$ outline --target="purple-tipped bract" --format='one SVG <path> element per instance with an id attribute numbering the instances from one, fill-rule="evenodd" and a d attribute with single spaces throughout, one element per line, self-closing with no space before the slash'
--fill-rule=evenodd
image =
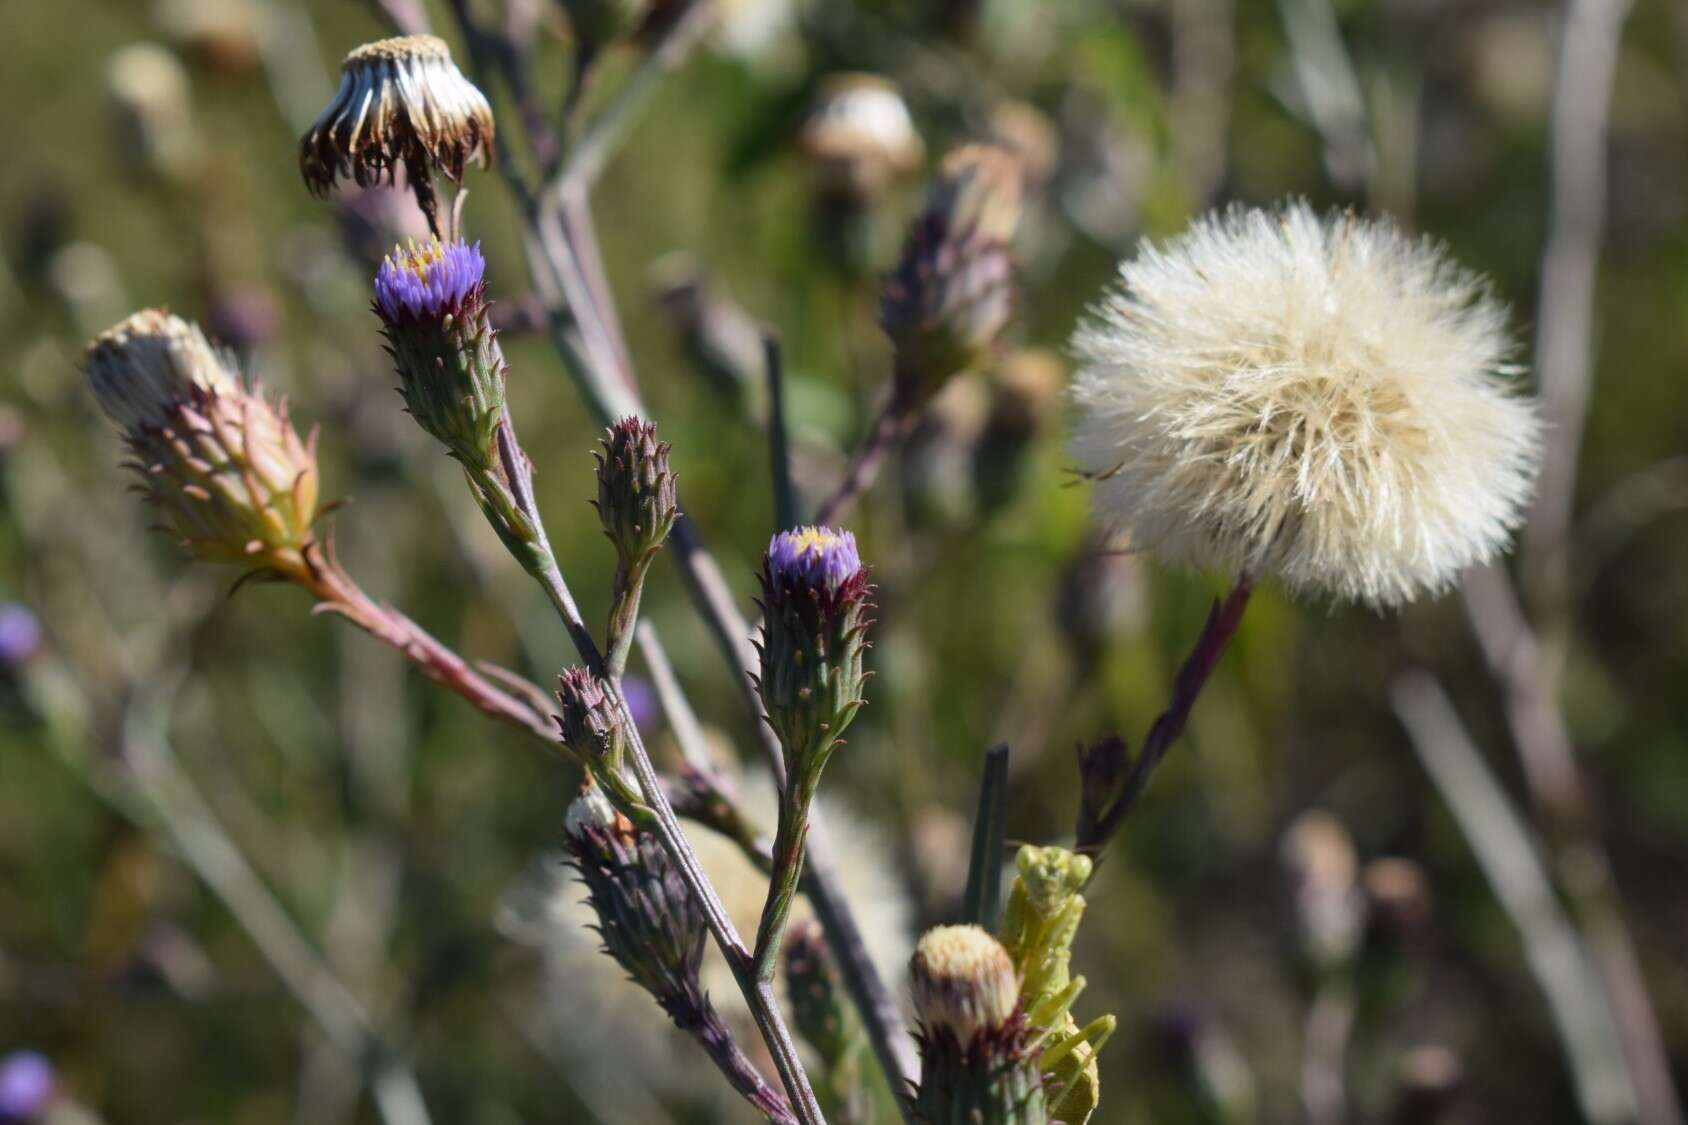
<path id="1" fill-rule="evenodd" d="M 431 239 L 420 245 L 413 242 L 407 247 L 398 247 L 382 261 L 376 276 L 374 288 L 376 310 L 388 324 L 419 320 L 437 320 L 448 314 L 461 318 L 466 307 L 480 296 L 485 272 L 485 261 L 478 242 L 472 245 L 459 241 L 444 243 Z"/>

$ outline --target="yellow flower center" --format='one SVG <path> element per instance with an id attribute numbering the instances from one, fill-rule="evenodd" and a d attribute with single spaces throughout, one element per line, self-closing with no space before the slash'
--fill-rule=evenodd
<path id="1" fill-rule="evenodd" d="M 804 555 L 821 555 L 828 549 L 839 542 L 839 537 L 827 529 L 816 527 L 804 527 L 795 533 L 791 541 L 795 554 L 800 557 Z"/>
<path id="2" fill-rule="evenodd" d="M 399 267 L 414 274 L 425 284 L 428 280 L 429 269 L 445 259 L 445 246 L 436 239 L 430 238 L 419 246 L 414 239 L 408 240 L 408 249 L 401 247 L 395 247 L 394 260 Z"/>

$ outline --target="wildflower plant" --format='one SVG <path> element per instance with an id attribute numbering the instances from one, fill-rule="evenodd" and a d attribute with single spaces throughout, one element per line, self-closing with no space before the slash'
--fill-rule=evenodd
<path id="1" fill-rule="evenodd" d="M 1173 682 L 1169 704 L 1136 747 L 1114 736 L 1079 751 L 1081 801 L 1071 841 L 1021 848 L 1005 912 L 995 919 L 1001 820 L 983 818 L 969 876 L 969 920 L 927 931 L 908 968 L 917 1035 L 909 1037 L 892 990 L 877 973 L 813 820 L 823 773 L 869 697 L 874 580 L 844 515 L 935 396 L 992 362 L 1012 323 L 1025 171 L 1020 158 L 994 145 L 961 144 L 944 158 L 879 297 L 892 366 L 879 414 L 811 524 L 786 511 L 760 560 L 760 631 L 751 629 L 682 508 L 673 454 L 640 400 L 638 379 L 598 284 L 583 189 L 627 106 L 616 102 L 578 130 L 579 87 L 596 50 L 610 42 L 695 32 L 692 13 L 663 5 L 569 2 L 579 56 L 554 161 L 529 140 L 552 190 L 533 192 L 515 169 L 549 327 L 604 432 L 589 490 L 616 566 L 602 635 L 584 620 L 552 547 L 506 393 L 512 374 L 492 318 L 487 256 L 439 206 L 434 177 L 460 185 L 468 165 L 490 161 L 495 127 L 489 103 L 432 36 L 381 40 L 347 55 L 338 94 L 300 143 L 300 171 L 316 195 L 343 181 L 391 184 L 400 167 L 434 233 L 396 248 L 375 268 L 372 302 L 408 414 L 461 466 L 469 491 L 502 544 L 543 590 L 578 655 L 550 695 L 516 673 L 470 663 L 395 609 L 368 596 L 335 557 L 321 499 L 315 440 L 188 321 L 153 309 L 137 313 L 92 342 L 85 371 L 96 401 L 121 431 L 146 498 L 190 555 L 286 581 L 404 655 L 434 681 L 573 762 L 582 784 L 559 821 L 564 850 L 589 893 L 605 952 L 709 1057 L 734 1090 L 768 1121 L 814 1125 L 861 1111 L 865 1049 L 871 1048 L 905 1121 L 1083 1125 L 1103 1097 L 1096 1058 L 1115 1026 L 1110 1014 L 1081 1025 L 1072 1010 L 1086 983 L 1071 965 L 1096 863 L 1182 729 L 1260 582 L 1383 608 L 1439 591 L 1504 548 L 1535 479 L 1540 427 L 1533 406 L 1513 389 L 1503 312 L 1479 280 L 1385 222 L 1316 214 L 1304 204 L 1212 215 L 1164 245 L 1144 244 L 1073 339 L 1072 453 L 1091 485 L 1098 517 L 1131 548 L 1232 579 Z M 625 674 L 637 638 L 655 674 L 668 668 L 658 633 L 640 620 L 646 578 L 667 547 L 726 655 L 778 788 L 777 819 L 769 841 L 676 720 L 686 770 L 660 773 L 629 706 Z M 894 86 L 859 76 L 827 83 L 799 138 L 827 198 L 860 213 L 921 162 L 924 146 Z M 1035 355 L 1035 370 L 996 375 L 981 390 L 983 447 L 1019 461 L 1059 382 L 1059 365 Z M 768 877 L 754 940 L 743 940 L 680 822 L 681 815 L 729 840 Z M 700 983 L 707 941 L 717 945 L 761 1042 L 747 1049 Z M 768 426 L 777 473 L 789 473 L 776 363 L 769 362 Z M 773 986 L 782 965 L 795 1025 L 826 1072 L 818 1097 Z M 672 674 L 658 684 L 672 719 L 691 715 Z M 798 895 L 810 897 L 818 923 L 787 931 Z M 781 478 L 782 509 L 797 507 L 796 489 Z"/>

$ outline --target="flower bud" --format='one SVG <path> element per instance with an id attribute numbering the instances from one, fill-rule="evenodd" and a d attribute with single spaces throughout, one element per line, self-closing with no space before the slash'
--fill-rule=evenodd
<path id="1" fill-rule="evenodd" d="M 163 514 L 165 523 L 192 556 L 211 561 L 243 563 L 292 575 L 302 573 L 305 549 L 313 544 L 319 492 L 314 435 L 301 441 L 282 403 L 271 403 L 256 386 L 243 386 L 195 324 L 156 310 L 143 310 L 102 334 L 90 345 L 85 362 L 87 379 L 102 409 L 123 432 L 146 496 Z"/>
<path id="2" fill-rule="evenodd" d="M 820 926 L 810 919 L 793 925 L 788 932 L 783 950 L 783 960 L 794 1024 L 803 1038 L 830 1067 L 850 1048 L 853 1018 L 847 1006 Z"/>
<path id="3" fill-rule="evenodd" d="M 898 179 L 913 172 L 922 162 L 925 149 L 896 85 L 880 76 L 863 73 L 844 73 L 831 76 L 823 84 L 799 137 L 800 146 L 813 165 L 817 191 L 824 196 L 847 201 L 858 207 L 871 205 Z"/>
<path id="4" fill-rule="evenodd" d="M 505 404 L 506 369 L 496 332 L 491 328 L 485 296 L 485 262 L 478 245 L 432 240 L 397 248 L 383 260 L 375 278 L 373 308 L 381 320 L 406 407 L 421 426 L 470 470 L 484 469 L 497 463 L 495 443 Z"/>
<path id="5" fill-rule="evenodd" d="M 605 532 L 623 564 L 632 568 L 646 562 L 662 546 L 678 514 L 673 473 L 669 461 L 670 445 L 657 441 L 655 424 L 631 416 L 612 425 L 601 440 L 603 451 L 596 454 L 598 493 L 595 505 Z"/>
<path id="6" fill-rule="evenodd" d="M 614 808 L 599 787 L 590 784 L 568 807 L 565 824 L 565 844 L 569 858 L 588 890 L 606 952 L 672 1015 L 676 1007 L 701 994 L 697 979 L 707 934 L 704 917 L 666 853 L 652 834 L 637 828 Z"/>
<path id="7" fill-rule="evenodd" d="M 300 142 L 300 169 L 311 192 L 324 196 L 338 180 L 353 179 L 361 188 L 393 179 L 401 164 L 412 181 L 436 171 L 457 184 L 469 163 L 488 165 L 495 124 L 486 97 L 457 69 L 446 42 L 433 36 L 421 35 L 386 39 L 359 46 L 345 57 L 338 94 Z"/>
<path id="8" fill-rule="evenodd" d="M 1318 810 L 1301 815 L 1290 827 L 1281 845 L 1281 859 L 1293 897 L 1302 950 L 1314 970 L 1328 970 L 1346 964 L 1357 950 L 1364 920 L 1364 899 L 1358 887 L 1358 862 L 1352 838 L 1336 817 Z"/>
<path id="9" fill-rule="evenodd" d="M 788 772 L 795 775 L 817 769 L 864 701 L 866 630 L 871 622 L 868 577 L 851 532 L 819 527 L 802 527 L 775 535 L 768 548 L 761 577 L 765 621 L 760 653 L 759 691 L 769 720 L 785 748 Z"/>
<path id="10" fill-rule="evenodd" d="M 1001 148 L 969 144 L 947 155 L 921 214 L 910 228 L 898 267 L 885 279 L 880 320 L 895 349 L 898 375 L 922 398 L 929 396 L 950 377 L 979 364 L 1008 322 L 1013 304 L 1013 265 L 1011 243 L 1021 210 L 1022 172 L 1018 161 Z"/>
<path id="11" fill-rule="evenodd" d="M 627 737 L 621 710 L 602 682 L 588 669 L 577 666 L 566 669 L 559 677 L 558 699 L 560 708 L 557 719 L 565 744 L 584 762 L 609 774 L 619 774 Z"/>
<path id="12" fill-rule="evenodd" d="M 206 145 L 193 117 L 192 96 L 188 74 L 174 53 L 156 44 L 134 43 L 113 53 L 106 66 L 106 85 L 120 152 L 136 171 L 180 186 L 205 165 Z"/>
<path id="13" fill-rule="evenodd" d="M 1044 1125 L 1047 1117 L 1036 1051 L 1019 1004 L 1019 984 L 1009 952 L 983 929 L 972 925 L 937 927 L 921 937 L 911 963 L 912 994 L 920 1028 L 922 1071 L 914 1109 L 919 1120 L 977 1122 L 983 1125 Z"/>

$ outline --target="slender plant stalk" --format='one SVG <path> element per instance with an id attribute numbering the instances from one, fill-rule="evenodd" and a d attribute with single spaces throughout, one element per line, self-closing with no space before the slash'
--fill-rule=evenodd
<path id="1" fill-rule="evenodd" d="M 976 812 L 968 872 L 963 901 L 962 921 L 996 932 L 1000 909 L 1003 843 L 1004 837 L 1003 812 L 1008 776 L 1009 748 L 1004 744 L 989 748 L 984 758 L 980 793 Z"/>
<path id="2" fill-rule="evenodd" d="M 813 803 L 813 790 L 788 775 L 788 782 L 782 789 L 775 837 L 771 854 L 770 884 L 757 930 L 753 961 L 758 980 L 772 982 L 777 968 L 785 931 L 803 872 L 809 813 Z"/>
<path id="3" fill-rule="evenodd" d="M 537 291 L 546 307 L 552 340 L 584 401 L 602 424 L 630 415 L 650 417 L 628 385 L 616 376 L 605 349 L 591 343 L 600 324 L 561 226 L 526 185 L 500 134 L 498 163 L 516 200 L 525 226 L 524 246 Z M 824 825 L 811 823 L 805 886 L 851 997 L 861 1012 L 877 1057 L 894 1089 L 907 1089 L 918 1077 L 918 1063 L 896 1002 L 878 974 L 845 899 L 825 844 Z M 739 689 L 777 784 L 783 785 L 783 755 L 777 739 L 761 720 L 761 705 L 750 676 L 755 663 L 748 624 L 738 609 L 722 574 L 689 519 L 681 517 L 668 540 L 686 586 L 715 641 L 738 672 Z M 633 121 L 638 104 L 629 99 L 619 124 L 587 125 L 586 139 L 567 157 L 561 174 L 589 186 Z M 675 67 L 702 31 L 683 20 L 670 29 L 670 38 L 651 52 L 667 70 Z M 476 69 L 484 73 L 488 68 L 472 26 L 464 21 Z M 603 157 L 583 155 L 594 150 L 593 136 L 603 137 Z"/>
<path id="4" fill-rule="evenodd" d="M 308 550 L 309 576 L 302 584 L 320 600 L 317 611 L 337 614 L 402 654 L 427 675 L 496 720 L 524 730 L 551 746 L 557 745 L 556 729 L 542 711 L 498 687 L 456 653 L 397 610 L 372 600 L 329 552 L 319 547 Z"/>
<path id="5" fill-rule="evenodd" d="M 909 433 L 918 415 L 918 400 L 908 388 L 913 385 L 912 380 L 894 376 L 890 395 L 879 411 L 866 437 L 851 456 L 837 489 L 818 508 L 815 523 L 822 525 L 835 525 L 874 483 L 885 459 Z"/>
<path id="6" fill-rule="evenodd" d="M 793 1108 L 803 1125 L 824 1122 L 794 1042 L 769 989 L 761 986 L 750 969 L 750 956 L 677 820 L 625 700 L 618 678 L 611 678 L 606 661 L 581 614 L 553 553 L 531 486 L 531 462 L 518 444 L 513 422 L 507 409 L 497 435 L 503 476 L 520 514 L 527 541 L 514 543 L 491 510 L 488 514 L 518 561 L 545 590 L 584 665 L 605 684 L 615 703 L 628 738 L 628 753 L 652 817 L 649 823 L 702 909 L 712 934 L 731 966 L 760 1032 L 766 1041 Z M 624 632 L 631 639 L 631 627 Z"/>
<path id="7" fill-rule="evenodd" d="M 1151 726 L 1118 796 L 1078 843 L 1079 850 L 1095 854 L 1103 848 L 1147 788 L 1152 773 L 1186 727 L 1193 705 L 1239 626 L 1253 590 L 1253 578 L 1240 575 L 1225 598 L 1213 606 L 1202 631 L 1175 678 L 1171 701 Z"/>
<path id="8" fill-rule="evenodd" d="M 1626 1067 L 1619 1032 L 1596 973 L 1547 876 L 1529 829 L 1485 764 L 1439 683 L 1423 672 L 1409 672 L 1398 681 L 1391 692 L 1392 703 L 1420 759 L 1454 817 L 1496 895 L 1521 937 L 1528 965 L 1546 997 L 1567 1058 L 1583 1115 L 1595 1125 L 1623 1125 L 1638 1120 L 1636 1094 Z"/>

